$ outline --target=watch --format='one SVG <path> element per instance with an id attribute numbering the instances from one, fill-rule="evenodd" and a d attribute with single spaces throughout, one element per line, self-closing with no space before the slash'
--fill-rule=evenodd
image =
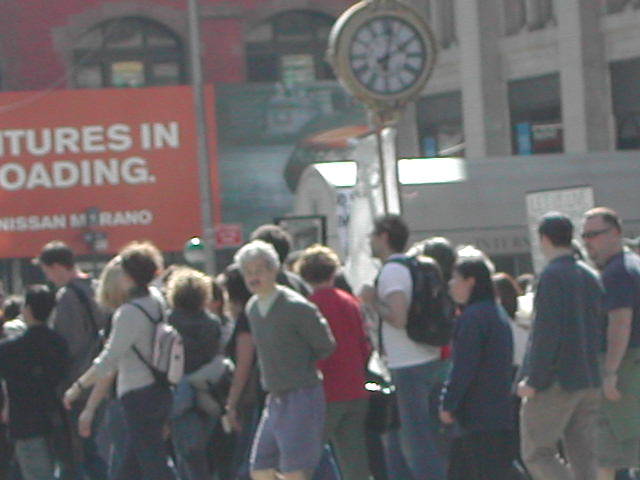
<path id="1" fill-rule="evenodd" d="M 397 0 L 368 0 L 358 3 L 349 9 L 338 19 L 331 32 L 329 44 L 328 57 L 341 83 L 356 97 L 373 107 L 396 103 L 406 103 L 422 91 L 432 71 L 436 57 L 436 46 L 431 30 L 418 13 L 405 4 Z"/>

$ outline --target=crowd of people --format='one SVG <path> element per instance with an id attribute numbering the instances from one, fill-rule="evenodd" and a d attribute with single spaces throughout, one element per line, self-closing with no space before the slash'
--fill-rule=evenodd
<path id="1" fill-rule="evenodd" d="M 0 455 L 0 479 L 49 480 L 169 480 L 445 480 L 598 480 L 631 479 L 640 465 L 640 258 L 637 244 L 625 241 L 619 215 L 607 207 L 586 211 L 577 244 L 571 219 L 562 213 L 550 212 L 541 219 L 537 230 L 546 265 L 537 277 L 496 272 L 490 257 L 471 245 L 454 248 L 445 237 L 428 238 L 408 248 L 409 228 L 402 216 L 389 214 L 376 218 L 370 235 L 371 254 L 381 262 L 378 276 L 354 295 L 336 252 L 319 244 L 293 253 L 288 233 L 276 225 L 264 225 L 235 253 L 234 262 L 213 278 L 188 266 L 164 266 L 163 256 L 151 242 L 131 242 L 106 264 L 97 280 L 80 270 L 70 247 L 57 240 L 44 245 L 36 260 L 50 284 L 29 285 L 22 295 L 9 295 L 2 303 Z M 419 340 L 412 332 L 420 294 L 436 296 L 448 299 L 442 317 L 453 326 L 446 342 Z M 424 292 L 418 292 L 413 256 L 433 266 Z M 387 383 L 372 394 L 373 369 Z M 377 410 L 383 398 L 386 412 Z"/>

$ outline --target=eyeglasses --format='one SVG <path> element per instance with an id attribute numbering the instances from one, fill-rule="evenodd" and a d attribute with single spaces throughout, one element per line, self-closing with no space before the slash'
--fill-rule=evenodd
<path id="1" fill-rule="evenodd" d="M 611 227 L 599 230 L 586 231 L 581 234 L 582 239 L 587 240 L 592 239 L 600 235 L 608 232 L 612 230 L 612 228 Z"/>

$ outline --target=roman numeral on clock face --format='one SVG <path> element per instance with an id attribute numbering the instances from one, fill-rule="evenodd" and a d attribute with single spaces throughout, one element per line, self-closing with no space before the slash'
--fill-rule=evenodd
<path id="1" fill-rule="evenodd" d="M 351 39 L 348 54 L 349 65 L 354 76 L 363 87 L 377 94 L 398 94 L 412 87 L 420 78 L 426 66 L 427 58 L 427 51 L 423 38 L 413 25 L 401 18 L 390 16 L 374 18 L 358 28 Z"/>

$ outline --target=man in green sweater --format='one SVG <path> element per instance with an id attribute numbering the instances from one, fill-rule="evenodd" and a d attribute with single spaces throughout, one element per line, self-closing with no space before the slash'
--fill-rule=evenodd
<path id="1" fill-rule="evenodd" d="M 236 255 L 235 260 L 239 265 L 248 288 L 254 294 L 245 307 L 255 341 L 264 389 L 269 393 L 254 442 L 251 458 L 252 477 L 256 480 L 276 480 L 279 475 L 286 480 L 308 480 L 320 458 L 322 450 L 325 409 L 325 400 L 322 385 L 322 377 L 317 367 L 317 361 L 330 355 L 335 347 L 335 341 L 327 323 L 316 307 L 299 294 L 276 283 L 280 261 L 273 246 L 262 241 L 256 240 L 242 247 Z"/>

